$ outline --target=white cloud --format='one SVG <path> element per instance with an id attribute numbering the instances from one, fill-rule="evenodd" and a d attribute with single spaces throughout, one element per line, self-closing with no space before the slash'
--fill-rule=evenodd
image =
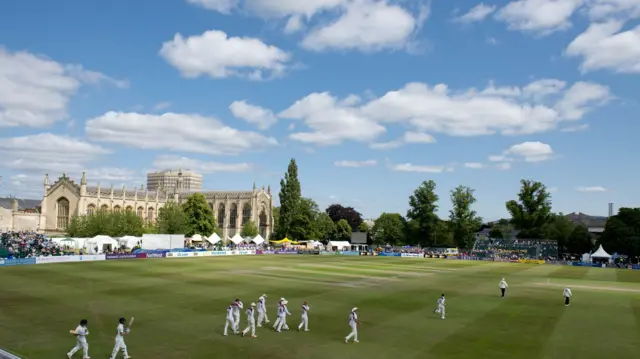
<path id="1" fill-rule="evenodd" d="M 487 159 L 491 162 L 512 162 L 513 160 L 513 159 L 504 155 L 492 155 Z"/>
<path id="2" fill-rule="evenodd" d="M 239 0 L 186 0 L 188 3 L 200 6 L 206 9 L 216 11 L 224 14 L 228 14 L 239 5 Z"/>
<path id="3" fill-rule="evenodd" d="M 171 107 L 172 103 L 170 102 L 160 102 L 154 106 L 154 110 L 157 111 L 163 110 L 168 108 Z"/>
<path id="4" fill-rule="evenodd" d="M 566 91 L 555 107 L 559 112 L 562 117 L 568 120 L 578 120 L 584 116 L 586 112 L 590 111 L 593 107 L 604 104 L 612 98 L 608 87 L 597 84 L 585 82 L 577 82 Z"/>
<path id="5" fill-rule="evenodd" d="M 292 34 L 301 31 L 304 27 L 305 25 L 303 20 L 301 16 L 297 15 L 293 16 L 291 16 L 288 20 L 285 26 L 284 31 L 286 34 Z"/>
<path id="6" fill-rule="evenodd" d="M 197 115 L 166 113 L 161 115 L 117 112 L 109 112 L 101 116 L 88 120 L 86 124 L 86 132 L 89 138 L 98 141 L 116 143 L 136 148 L 147 149 L 164 149 L 176 151 L 217 155 L 229 154 L 233 155 L 252 150 L 257 150 L 279 144 L 274 138 L 264 136 L 256 132 L 240 131 L 225 125 L 216 119 Z"/>
<path id="7" fill-rule="evenodd" d="M 432 166 L 426 165 L 416 165 L 409 163 L 403 163 L 401 164 L 393 164 L 389 165 L 389 168 L 394 171 L 401 172 L 409 172 L 428 173 L 432 173 L 453 172 L 454 170 L 453 166 L 447 165 Z"/>
<path id="8" fill-rule="evenodd" d="M 112 152 L 104 148 L 79 139 L 47 133 L 35 135 L 0 139 L 0 167 L 21 171 L 28 171 L 45 172 L 79 172 L 86 168 L 88 164 Z"/>
<path id="9" fill-rule="evenodd" d="M 512 165 L 510 162 L 504 162 L 496 165 L 495 168 L 499 170 L 503 170 L 505 171 L 511 169 Z"/>
<path id="10" fill-rule="evenodd" d="M 476 162 L 467 162 L 469 163 L 464 163 L 464 167 L 472 169 L 480 169 L 484 168 L 484 165 L 482 163 Z"/>
<path id="11" fill-rule="evenodd" d="M 320 145 L 335 145 L 349 140 L 367 142 L 373 140 L 386 131 L 384 127 L 359 113 L 356 108 L 344 105 L 328 93 L 314 93 L 298 101 L 277 116 L 286 119 L 294 119 L 303 120 L 314 132 L 299 132 L 291 134 L 290 138 L 300 142 L 313 143 Z"/>
<path id="12" fill-rule="evenodd" d="M 620 18 L 624 19 L 640 17 L 640 1 L 636 0 L 590 0 L 589 3 L 588 14 L 591 19 L 598 20 L 616 18 Z"/>
<path id="13" fill-rule="evenodd" d="M 79 65 L 64 65 L 47 58 L 26 52 L 10 52 L 0 47 L 0 127 L 16 127 L 21 126 L 41 128 L 48 126 L 67 117 L 67 108 L 70 101 L 82 84 L 90 84 L 94 85 L 103 82 L 123 88 L 128 86 L 128 82 L 111 78 L 98 72 L 85 70 Z"/>
<path id="14" fill-rule="evenodd" d="M 347 4 L 352 0 L 308 0 L 304 1 L 292 0 L 245 0 L 245 7 L 254 13 L 264 17 L 275 17 L 279 18 L 294 15 L 310 18 L 314 15 L 327 10 L 334 10 Z"/>
<path id="15" fill-rule="evenodd" d="M 468 89 L 460 91 L 451 91 L 445 84 L 429 85 L 421 83 L 410 83 L 398 90 L 388 92 L 363 104 L 352 104 L 333 96 L 327 92 L 311 94 L 298 101 L 293 106 L 277 115 L 282 118 L 303 120 L 313 131 L 292 134 L 290 138 L 303 142 L 327 145 L 333 145 L 348 141 L 373 142 L 373 148 L 396 148 L 405 143 L 403 139 L 380 143 L 374 141 L 387 130 L 384 125 L 389 124 L 413 127 L 412 132 L 435 134 L 440 133 L 452 136 L 478 136 L 498 134 L 507 135 L 533 134 L 547 132 L 555 129 L 565 121 L 574 121 L 580 118 L 588 111 L 605 103 L 611 96 L 608 87 L 589 83 L 578 83 L 565 90 L 563 81 L 549 79 L 535 81 L 523 87 L 496 87 L 492 84 L 484 90 Z"/>
<path id="16" fill-rule="evenodd" d="M 545 161 L 551 159 L 554 153 L 550 145 L 540 142 L 525 142 L 511 146 L 508 150 L 505 151 L 505 154 L 513 155 L 521 157 L 528 162 L 538 162 Z"/>
<path id="17" fill-rule="evenodd" d="M 277 119 L 271 110 L 266 109 L 259 106 L 252 105 L 243 100 L 241 101 L 234 101 L 229 107 L 233 115 L 237 118 L 252 124 L 256 125 L 259 129 L 263 130 L 267 129 L 276 123 L 277 123 Z"/>
<path id="18" fill-rule="evenodd" d="M 581 124 L 581 125 L 566 127 L 561 129 L 561 132 L 578 132 L 585 131 L 589 129 L 589 125 L 587 124 Z"/>
<path id="19" fill-rule="evenodd" d="M 456 22 L 465 23 L 481 22 L 489 15 L 496 11 L 496 5 L 485 5 L 484 3 L 480 3 L 474 7 L 469 10 L 468 12 L 463 15 L 456 18 L 455 19 Z"/>
<path id="20" fill-rule="evenodd" d="M 175 34 L 174 39 L 164 43 L 159 53 L 167 62 L 179 70 L 185 78 L 195 78 L 206 75 L 212 78 L 241 77 L 256 80 L 261 80 L 280 76 L 285 72 L 291 59 L 291 55 L 277 47 L 266 44 L 257 38 L 241 37 L 229 37 L 226 33 L 216 30 L 209 30 L 200 35 L 191 36 L 186 38 L 179 34 Z"/>
<path id="21" fill-rule="evenodd" d="M 558 31 L 565 30 L 571 27 L 571 16 L 584 4 L 586 0 L 519 0 L 510 2 L 505 6 L 498 10 L 495 17 L 499 20 L 507 23 L 510 30 L 522 31 L 535 33 L 541 35 L 546 35 Z"/>
<path id="22" fill-rule="evenodd" d="M 595 23 L 589 26 L 587 30 L 575 38 L 566 48 L 565 53 L 568 56 L 581 58 L 582 62 L 580 67 L 583 72 L 607 69 L 619 73 L 640 73 L 640 25 L 626 31 L 621 31 L 623 27 L 624 23 L 620 21 L 612 21 L 603 23 Z"/>
<path id="23" fill-rule="evenodd" d="M 365 167 L 376 166 L 378 161 L 374 160 L 354 161 L 350 161 L 344 160 L 342 161 L 338 161 L 334 162 L 334 165 L 338 167 L 347 167 L 356 168 Z"/>
<path id="24" fill-rule="evenodd" d="M 546 190 L 550 193 L 554 193 L 558 192 L 559 189 L 556 187 L 551 187 Z"/>
<path id="25" fill-rule="evenodd" d="M 435 143 L 436 141 L 434 137 L 428 134 L 419 132 L 405 132 L 403 136 L 398 139 L 392 141 L 386 142 L 376 142 L 370 144 L 370 148 L 374 149 L 383 150 L 394 149 L 402 146 L 406 144 L 416 144 L 420 143 L 425 144 Z"/>
<path id="26" fill-rule="evenodd" d="M 496 45 L 498 44 L 498 40 L 496 38 L 492 37 L 488 37 L 486 40 L 486 44 L 487 43 L 491 45 Z"/>
<path id="27" fill-rule="evenodd" d="M 247 172 L 252 170 L 252 165 L 248 163 L 230 163 L 208 162 L 184 157 L 168 155 L 163 155 L 158 157 L 154 160 L 153 165 L 156 168 L 180 168 L 206 174 L 217 173 L 242 172 Z"/>
<path id="28" fill-rule="evenodd" d="M 599 186 L 580 186 L 582 187 L 577 187 L 576 190 L 582 192 L 606 192 L 607 190 L 606 188 Z"/>
<path id="29" fill-rule="evenodd" d="M 344 14 L 334 22 L 313 29 L 304 39 L 301 45 L 308 50 L 317 51 L 322 51 L 334 49 L 341 50 L 358 50 L 367 52 L 378 51 L 385 49 L 400 49 L 407 48 L 413 35 L 421 26 L 428 16 L 428 11 L 425 7 L 416 17 L 409 11 L 397 5 L 391 4 L 385 0 L 378 1 L 370 0 L 358 0 L 346 3 Z"/>

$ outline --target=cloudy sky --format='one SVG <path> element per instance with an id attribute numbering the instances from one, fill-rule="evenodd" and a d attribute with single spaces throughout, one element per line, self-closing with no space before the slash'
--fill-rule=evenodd
<path id="1" fill-rule="evenodd" d="M 617 206 L 639 206 L 637 147 L 640 129 L 640 0 L 429 0 L 165 0 L 57 1 L 25 0 L 0 2 L 0 194 L 41 198 L 44 173 L 56 178 L 65 172 L 77 181 L 85 170 L 91 185 L 100 182 L 102 187 L 143 184 L 146 170 L 182 167 L 204 173 L 206 189 L 250 189 L 253 183 L 272 186 L 275 192 L 290 157 L 297 158 L 304 192 L 323 206 L 336 202 L 354 206 L 369 218 L 384 212 L 406 212 L 408 195 L 424 180 L 435 179 L 441 199 L 441 216 L 446 216 L 449 208 L 448 191 L 461 183 L 476 189 L 479 213 L 489 220 L 506 215 L 504 202 L 515 197 L 521 177 L 543 181 L 552 190 L 555 211 L 580 211 L 596 215 L 606 214 L 609 200 Z"/>

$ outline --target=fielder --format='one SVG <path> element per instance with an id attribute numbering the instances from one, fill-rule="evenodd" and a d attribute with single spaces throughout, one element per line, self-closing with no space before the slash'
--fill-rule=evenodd
<path id="1" fill-rule="evenodd" d="M 88 352 L 88 344 L 86 338 L 89 334 L 88 327 L 87 329 L 88 321 L 85 319 L 81 319 L 80 323 L 73 333 L 77 338 L 77 342 L 74 348 L 67 354 L 68 358 L 72 358 L 75 353 L 81 349 L 83 350 L 83 359 L 90 359 Z"/>
<path id="2" fill-rule="evenodd" d="M 508 288 L 508 284 L 506 283 L 505 278 L 502 278 L 502 279 L 499 284 L 499 288 L 501 289 L 501 293 L 503 298 L 505 297 L 506 288 Z"/>
<path id="3" fill-rule="evenodd" d="M 438 300 L 438 306 L 434 311 L 434 313 L 441 313 L 441 317 L 443 321 L 445 318 L 445 296 L 443 293 L 440 298 Z"/>
<path id="4" fill-rule="evenodd" d="M 267 296 L 268 295 L 264 294 L 258 299 L 257 309 L 258 313 L 258 321 L 257 325 L 258 327 L 262 327 L 262 323 L 264 322 L 266 324 L 270 323 L 270 322 L 267 315 L 266 304 L 266 300 Z"/>
<path id="5" fill-rule="evenodd" d="M 256 338 L 255 331 L 256 326 L 255 323 L 255 317 L 254 308 L 256 307 L 256 303 L 251 303 L 249 308 L 248 308 L 246 313 L 247 315 L 247 320 L 248 324 L 246 328 L 242 331 L 242 336 L 245 336 L 251 329 L 251 336 L 252 338 Z"/>
<path id="6" fill-rule="evenodd" d="M 288 330 L 289 330 L 289 328 L 286 322 L 286 317 L 291 315 L 286 306 L 288 303 L 288 301 L 284 300 L 279 307 L 278 315 L 279 317 L 279 321 L 278 326 L 276 330 L 277 332 L 281 332 L 281 329 Z"/>
<path id="7" fill-rule="evenodd" d="M 351 312 L 349 318 L 349 324 L 351 328 L 351 333 L 346 337 L 345 338 L 345 343 L 348 343 L 349 339 L 354 338 L 354 343 L 358 343 L 359 342 L 358 337 L 357 326 L 361 323 L 359 323 L 357 314 L 358 308 L 354 307 Z"/>
<path id="8" fill-rule="evenodd" d="M 236 299 L 234 303 L 234 309 L 233 313 L 235 326 L 234 328 L 234 332 L 238 332 L 240 328 L 239 329 L 240 323 L 240 310 L 243 309 L 243 303 L 238 299 Z"/>
<path id="9" fill-rule="evenodd" d="M 572 293 L 570 287 L 567 286 L 564 290 L 563 293 L 563 295 L 565 299 L 565 306 L 569 306 L 570 304 L 570 298 L 572 297 Z"/>
<path id="10" fill-rule="evenodd" d="M 117 327 L 116 335 L 115 340 L 115 344 L 114 348 L 112 352 L 111 359 L 115 359 L 119 351 L 122 350 L 125 359 L 129 359 L 130 357 L 128 354 L 126 345 L 124 340 L 124 336 L 130 334 L 130 329 L 125 329 L 124 326 L 126 321 L 125 318 L 120 318 Z"/>
<path id="11" fill-rule="evenodd" d="M 227 336 L 228 334 L 228 329 L 230 325 L 232 327 L 231 328 L 234 332 L 234 334 L 237 334 L 237 331 L 235 329 L 236 326 L 234 318 L 234 311 L 235 303 L 231 303 L 231 305 L 229 305 L 227 309 L 226 320 L 224 330 L 224 334 L 222 335 Z"/>
<path id="12" fill-rule="evenodd" d="M 305 302 L 304 302 L 301 307 L 302 311 L 301 319 L 301 323 L 299 325 L 297 330 L 300 331 L 304 325 L 304 331 L 307 332 L 309 331 L 308 326 L 308 312 L 310 309 L 309 305 Z"/>
<path id="13" fill-rule="evenodd" d="M 277 328 L 281 320 L 280 313 L 280 308 L 282 304 L 282 302 L 286 301 L 284 297 L 282 297 L 278 303 L 277 311 L 277 315 L 276 320 L 274 324 L 273 328 L 277 330 Z M 287 329 L 289 328 L 285 328 L 285 330 Z"/>

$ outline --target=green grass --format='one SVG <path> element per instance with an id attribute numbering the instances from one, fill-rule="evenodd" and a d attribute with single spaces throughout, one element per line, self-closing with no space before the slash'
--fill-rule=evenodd
<path id="1" fill-rule="evenodd" d="M 451 261 L 407 258 L 308 256 L 256 256 L 239 257 L 91 262 L 0 268 L 0 346 L 30 359 L 62 358 L 74 344 L 74 338 L 67 333 L 83 318 L 89 319 L 90 355 L 94 358 L 108 358 L 113 345 L 113 334 L 119 317 L 137 317 L 132 333 L 126 342 L 134 359 L 180 358 L 210 358 L 321 359 L 366 358 L 529 359 L 635 357 L 640 346 L 640 271 L 503 263 Z M 288 324 L 293 330 L 299 322 L 299 303 L 307 300 L 310 305 L 310 333 L 276 332 L 259 327 L 256 339 L 222 335 L 226 306 L 238 296 L 246 305 L 267 292 L 270 319 L 274 321 L 276 300 L 284 295 L 290 302 Z M 360 308 L 359 344 L 344 344 L 344 336 L 349 333 L 348 314 L 353 305 Z M 441 292 L 447 294 L 447 320 L 442 321 L 432 311 Z M 573 285 L 574 303 L 566 309 L 563 304 L 562 289 L 566 284 Z M 505 276 L 510 286 L 507 299 L 500 299 L 497 283 Z M 241 328 L 247 323 L 243 314 Z"/>

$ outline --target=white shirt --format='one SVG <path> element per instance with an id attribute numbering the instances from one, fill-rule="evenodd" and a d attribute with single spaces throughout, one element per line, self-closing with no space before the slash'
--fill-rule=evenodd
<path id="1" fill-rule="evenodd" d="M 122 324 L 118 324 L 117 328 L 116 339 L 122 339 L 124 335 L 125 331 L 124 325 Z"/>
<path id="2" fill-rule="evenodd" d="M 278 316 L 283 317 L 287 316 L 285 315 L 290 315 L 290 314 L 286 306 L 287 305 L 280 305 L 278 309 Z"/>
<path id="3" fill-rule="evenodd" d="M 349 320 L 349 324 L 353 326 L 357 324 L 357 318 L 358 320 L 357 313 L 355 312 L 351 312 L 350 315 Z"/>
<path id="4" fill-rule="evenodd" d="M 508 287 L 507 283 L 505 283 L 507 282 L 503 280 L 499 283 L 499 287 L 502 289 L 504 289 Z"/>
<path id="5" fill-rule="evenodd" d="M 253 307 L 251 307 L 246 310 L 247 315 L 247 321 L 251 323 L 255 321 L 254 312 L 254 311 Z"/>
<path id="6" fill-rule="evenodd" d="M 564 297 L 572 297 L 572 293 L 570 288 L 565 288 L 563 294 Z"/>
<path id="7" fill-rule="evenodd" d="M 79 325 L 76 329 L 77 336 L 77 340 L 80 341 L 86 341 L 86 337 L 89 333 L 88 328 L 83 327 Z"/>
<path id="8" fill-rule="evenodd" d="M 234 315 L 239 315 L 240 313 L 240 309 L 243 309 L 243 303 L 239 301 L 240 302 L 236 302 L 234 307 Z"/>
<path id="9" fill-rule="evenodd" d="M 259 312 L 266 312 L 266 302 L 264 297 L 260 297 L 258 301 L 258 303 L 257 308 Z"/>
<path id="10" fill-rule="evenodd" d="M 308 305 L 304 305 L 304 304 L 301 306 L 302 310 L 302 316 L 307 316 L 309 309 L 310 309 Z"/>
<path id="11" fill-rule="evenodd" d="M 445 299 L 446 298 L 442 297 L 438 299 L 438 306 L 444 306 L 445 304 Z"/>
<path id="12" fill-rule="evenodd" d="M 230 305 L 227 309 L 227 318 L 229 319 L 233 319 L 234 307 L 236 306 Z"/>

